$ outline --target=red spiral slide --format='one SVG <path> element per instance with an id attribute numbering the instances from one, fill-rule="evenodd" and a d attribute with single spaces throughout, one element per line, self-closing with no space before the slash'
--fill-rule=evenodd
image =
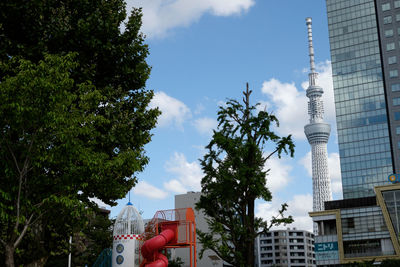
<path id="1" fill-rule="evenodd" d="M 170 229 L 166 229 L 156 236 L 146 241 L 143 245 L 141 249 L 142 256 L 150 263 L 145 264 L 145 267 L 168 267 L 168 261 L 167 257 L 162 254 L 158 252 L 162 248 L 175 237 L 175 232 Z"/>

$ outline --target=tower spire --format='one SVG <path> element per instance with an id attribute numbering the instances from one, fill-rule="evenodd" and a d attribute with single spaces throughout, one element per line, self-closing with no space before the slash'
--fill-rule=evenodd
<path id="1" fill-rule="evenodd" d="M 309 18 L 306 18 L 306 23 L 308 31 L 308 42 L 309 50 L 310 64 L 309 83 L 310 86 L 316 85 L 317 73 L 315 72 L 315 68 L 314 51 L 312 39 L 312 21 L 311 17 L 307 17 Z"/>

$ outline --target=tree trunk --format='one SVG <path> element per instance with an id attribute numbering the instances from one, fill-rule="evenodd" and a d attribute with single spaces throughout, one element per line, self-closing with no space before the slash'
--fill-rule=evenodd
<path id="1" fill-rule="evenodd" d="M 5 265 L 8 267 L 13 267 L 15 266 L 14 259 L 14 253 L 15 249 L 13 245 L 14 244 L 6 244 L 5 249 Z"/>
<path id="2" fill-rule="evenodd" d="M 246 266 L 250 267 L 254 267 L 255 261 L 254 263 L 255 253 L 255 248 L 254 244 L 255 240 L 254 239 L 255 235 L 254 231 L 254 220 L 255 222 L 254 215 L 254 210 L 255 200 L 251 198 L 248 204 L 248 211 L 249 225 L 249 229 L 247 245 L 247 253 Z"/>

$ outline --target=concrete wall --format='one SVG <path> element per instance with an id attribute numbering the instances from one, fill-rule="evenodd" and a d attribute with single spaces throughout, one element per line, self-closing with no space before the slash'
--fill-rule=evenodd
<path id="1" fill-rule="evenodd" d="M 194 210 L 196 218 L 196 228 L 204 232 L 208 231 L 208 225 L 206 221 L 203 213 L 196 210 L 195 205 L 200 198 L 201 192 L 188 192 L 188 193 L 175 196 L 175 209 L 191 207 Z M 197 241 L 196 246 L 197 244 L 197 267 L 223 267 L 223 261 L 221 260 L 212 261 L 210 257 L 217 257 L 215 253 L 209 250 L 204 252 L 202 260 L 199 258 L 198 254 L 201 249 L 201 244 Z M 189 248 L 178 248 L 180 249 L 175 249 L 175 253 L 176 257 L 180 257 L 184 263 L 184 267 L 189 267 L 190 265 L 189 252 Z"/>

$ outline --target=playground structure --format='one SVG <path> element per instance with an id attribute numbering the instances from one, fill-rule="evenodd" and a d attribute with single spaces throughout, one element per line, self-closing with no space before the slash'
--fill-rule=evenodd
<path id="1" fill-rule="evenodd" d="M 113 245 L 112 249 L 106 249 L 101 253 L 93 266 L 98 267 L 168 267 L 167 249 L 176 248 L 184 248 L 189 251 L 190 267 L 197 267 L 196 254 L 196 232 L 195 215 L 193 209 L 189 208 L 166 210 L 157 211 L 153 218 L 147 224 L 146 228 L 144 228 L 144 223 L 140 214 L 130 201 L 121 211 L 117 217 L 114 225 L 113 238 Z"/>
<path id="2" fill-rule="evenodd" d="M 154 217 L 147 225 L 141 240 L 145 241 L 141 249 L 141 255 L 142 255 L 140 267 L 168 267 L 168 260 L 165 255 L 168 248 L 189 248 L 190 258 L 190 267 L 197 267 L 196 262 L 196 234 L 195 215 L 192 208 L 184 208 L 182 209 L 177 209 L 157 211 Z M 161 253 L 163 250 L 164 254 Z"/>
<path id="3" fill-rule="evenodd" d="M 142 244 L 141 241 L 141 236 L 144 231 L 144 224 L 140 214 L 130 201 L 121 211 L 117 217 L 114 226 L 113 236 L 112 263 L 112 267 L 139 267 L 140 261 L 140 255 L 139 251 Z"/>

